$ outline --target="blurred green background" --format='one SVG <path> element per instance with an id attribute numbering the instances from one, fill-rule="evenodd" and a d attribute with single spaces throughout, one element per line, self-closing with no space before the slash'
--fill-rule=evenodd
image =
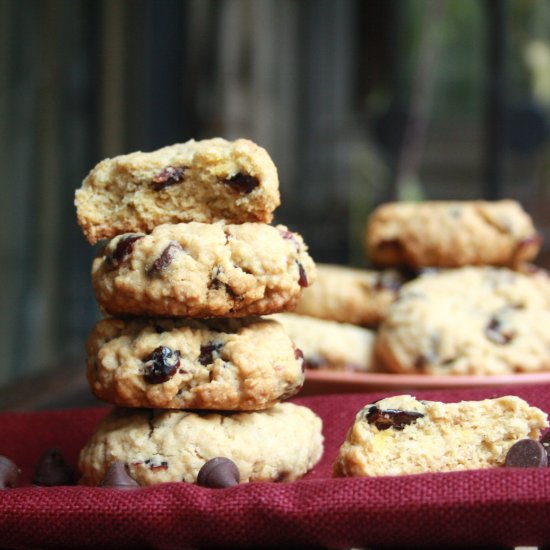
<path id="1" fill-rule="evenodd" d="M 1 227 L 0 386 L 6 404 L 14 388 L 25 387 L 29 397 L 45 389 L 51 372 L 61 381 L 51 392 L 62 392 L 66 384 L 80 384 L 84 375 L 83 343 L 99 314 L 91 290 L 89 272 L 94 250 L 86 243 L 76 223 L 72 196 L 89 170 L 102 158 L 137 150 L 151 150 L 171 143 L 214 136 L 250 138 L 267 148 L 278 167 L 283 201 L 275 219 L 302 233 L 316 261 L 367 266 L 361 243 L 365 221 L 373 206 L 390 199 L 517 198 L 532 215 L 541 233 L 548 234 L 550 213 L 548 118 L 550 106 L 550 1 L 541 0 L 0 0 L 0 133 Z M 545 267 L 550 263 L 546 248 L 538 260 Z"/>

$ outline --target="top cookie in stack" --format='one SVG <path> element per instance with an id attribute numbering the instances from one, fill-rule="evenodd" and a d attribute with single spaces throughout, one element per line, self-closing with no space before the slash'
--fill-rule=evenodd
<path id="1" fill-rule="evenodd" d="M 136 152 L 101 161 L 89 174 L 75 195 L 78 221 L 90 244 L 128 232 L 150 232 L 157 226 L 165 223 L 196 222 L 210 223 L 220 221 L 231 223 L 258 222 L 271 223 L 274 209 L 280 204 L 278 177 L 276 167 L 265 150 L 249 140 L 241 139 L 231 142 L 219 137 L 168 146 L 153 152 Z"/>

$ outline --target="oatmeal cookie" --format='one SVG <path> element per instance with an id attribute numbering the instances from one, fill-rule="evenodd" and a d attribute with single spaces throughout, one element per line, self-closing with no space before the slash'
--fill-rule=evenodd
<path id="1" fill-rule="evenodd" d="M 303 354 L 306 367 L 314 369 L 319 368 L 324 368 L 332 370 L 348 370 L 366 372 L 373 370 L 374 332 L 366 328 L 344 323 L 339 323 L 291 313 L 282 313 L 269 317 L 276 319 L 284 328 L 294 343 Z"/>
<path id="2" fill-rule="evenodd" d="M 185 143 L 168 146 L 152 152 L 136 152 L 102 161 L 91 171 L 75 194 L 78 221 L 88 241 L 93 244 L 102 239 L 110 239 L 120 234 L 132 232 L 149 232 L 159 224 L 196 221 L 208 223 L 222 220 L 231 223 L 256 222 L 271 223 L 274 209 L 280 204 L 278 175 L 275 165 L 265 150 L 249 140 L 241 139 L 231 142 L 220 137 L 201 141 L 191 140 Z"/>
<path id="3" fill-rule="evenodd" d="M 316 283 L 304 291 L 295 309 L 295 313 L 337 322 L 374 327 L 381 322 L 389 305 L 393 302 L 401 285 L 406 281 L 405 276 L 394 270 L 373 271 L 328 264 L 317 264 L 317 278 Z"/>
<path id="4" fill-rule="evenodd" d="M 315 279 L 315 266 L 300 235 L 288 231 L 286 227 L 255 223 L 232 225 L 192 222 L 187 224 L 167 224 L 156 227 L 150 235 L 136 234 L 121 235 L 112 240 L 94 261 L 92 269 L 92 280 L 97 300 L 105 312 L 113 315 L 212 317 L 240 317 L 274 313 L 293 308 L 303 290 Z"/>
<path id="5" fill-rule="evenodd" d="M 109 403 L 125 407 L 218 409 L 223 410 L 258 410 L 267 408 L 297 393 L 303 384 L 303 361 L 301 352 L 297 350 L 281 325 L 274 320 L 254 319 L 206 320 L 202 321 L 157 319 L 139 320 L 105 319 L 97 324 L 87 342 L 87 375 L 93 393 L 100 399 Z"/>
<path id="6" fill-rule="evenodd" d="M 429 273 L 404 285 L 396 302 L 390 307 L 377 335 L 375 345 L 377 357 L 389 369 L 401 373 L 492 375 L 501 375 L 519 372 L 532 372 L 550 369 L 550 311 L 548 297 L 541 290 L 538 283 L 530 276 L 504 268 L 465 267 L 460 269 Z"/>
<path id="7" fill-rule="evenodd" d="M 433 401 L 420 401 L 409 395 L 401 395 L 381 400 L 366 406 L 358 413 L 334 464 L 334 476 L 373 476 L 411 474 L 487 468 L 504 466 L 507 453 L 514 443 L 527 438 L 538 440 L 542 429 L 548 427 L 547 414 L 535 407 L 531 407 L 523 400 L 514 396 L 446 404 Z"/>
<path id="8" fill-rule="evenodd" d="M 370 259 L 378 266 L 399 266 L 415 268 L 430 266 L 443 267 L 457 267 L 469 265 L 490 265 L 514 267 L 535 257 L 540 249 L 541 237 L 536 232 L 530 217 L 515 200 L 491 201 L 467 201 L 459 202 L 431 201 L 419 203 L 386 203 L 377 208 L 369 218 L 366 234 L 366 250 Z"/>
<path id="9" fill-rule="evenodd" d="M 234 462 L 238 468 L 241 483 L 252 481 L 291 481 L 303 475 L 317 463 L 323 451 L 322 421 L 310 409 L 290 403 L 282 403 L 264 411 L 228 413 L 210 412 L 170 411 L 154 409 L 114 409 L 100 424 L 80 454 L 79 467 L 82 474 L 81 484 L 98 485 L 113 462 L 121 461 L 127 465 L 129 475 L 141 485 L 151 485 L 166 482 L 180 482 L 195 483 L 199 472 L 205 463 L 217 457 L 224 457 Z"/>

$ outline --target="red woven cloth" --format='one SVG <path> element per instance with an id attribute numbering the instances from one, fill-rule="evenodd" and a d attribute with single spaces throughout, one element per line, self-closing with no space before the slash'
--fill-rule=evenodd
<path id="1" fill-rule="evenodd" d="M 320 546 L 330 548 L 362 547 L 376 545 L 539 545 L 550 542 L 550 469 L 495 469 L 463 472 L 355 479 L 330 479 L 331 465 L 357 411 L 364 405 L 389 394 L 376 393 L 306 397 L 294 401 L 312 408 L 324 421 L 325 453 L 322 462 L 302 480 L 290 483 L 253 483 L 229 489 L 215 490 L 182 483 L 174 483 L 129 491 L 101 488 L 77 487 L 38 488 L 28 485 L 34 467 L 45 448 L 58 447 L 69 463 L 76 468 L 78 452 L 108 408 L 52 412 L 0 414 L 0 453 L 13 459 L 22 468 L 24 487 L 0 492 L 0 548 L 207 548 L 211 547 Z M 450 391 L 414 392 L 418 397 L 449 402 L 513 394 L 546 411 L 550 412 L 550 385 L 527 387 Z"/>

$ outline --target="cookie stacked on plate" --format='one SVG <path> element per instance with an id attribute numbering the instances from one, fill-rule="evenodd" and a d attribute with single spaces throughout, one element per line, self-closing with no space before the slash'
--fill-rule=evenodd
<path id="1" fill-rule="evenodd" d="M 308 409 L 281 401 L 297 393 L 303 384 L 303 358 L 280 324 L 274 320 L 255 317 L 293 309 L 303 289 L 315 279 L 316 268 L 301 237 L 282 226 L 269 225 L 279 201 L 277 170 L 266 151 L 248 140 L 227 141 L 219 138 L 170 146 L 151 153 L 134 153 L 103 161 L 94 168 L 76 193 L 77 218 L 89 242 L 110 238 L 93 262 L 92 280 L 96 298 L 107 317 L 98 323 L 87 341 L 87 376 L 95 396 L 119 407 L 100 426 L 81 454 L 80 464 L 84 484 L 98 484 L 114 462 L 122 461 L 131 477 L 142 484 L 176 481 L 195 482 L 203 465 L 222 458 L 222 469 L 236 471 L 241 481 L 295 479 L 315 464 L 323 451 L 320 420 Z"/>
<path id="2" fill-rule="evenodd" d="M 502 375 L 550 370 L 550 333 L 544 328 L 550 325 L 550 283 L 544 271 L 529 264 L 537 255 L 541 242 L 531 219 L 516 201 L 509 200 L 497 201 L 393 203 L 380 206 L 369 219 L 366 236 L 366 245 L 369 256 L 380 267 L 396 267 L 420 270 L 420 276 L 402 287 L 397 299 L 388 309 L 376 337 L 375 345 L 377 357 L 388 370 L 401 373 L 445 375 Z"/>

